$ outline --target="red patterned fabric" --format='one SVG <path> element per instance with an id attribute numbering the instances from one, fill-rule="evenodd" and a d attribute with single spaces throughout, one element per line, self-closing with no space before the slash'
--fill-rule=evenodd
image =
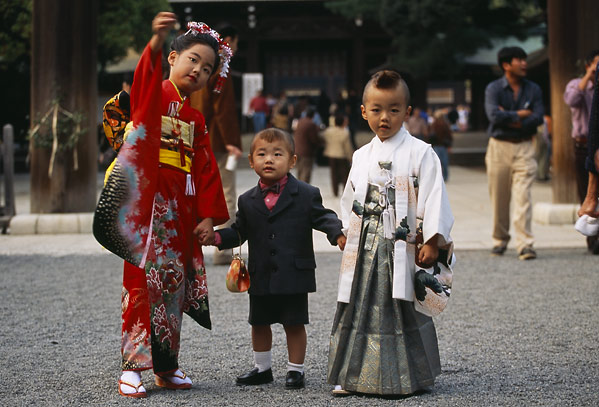
<path id="1" fill-rule="evenodd" d="M 152 56 L 148 45 L 136 69 L 131 95 L 131 105 L 134 128 L 123 145 L 118 157 L 132 171 L 137 182 L 133 183 L 131 204 L 125 214 L 124 228 L 128 230 L 135 253 L 141 254 L 140 268 L 125 262 L 123 283 L 122 370 L 140 370 L 152 367 L 156 373 L 166 373 L 177 370 L 182 316 L 184 312 L 205 328 L 211 328 L 208 304 L 208 294 L 202 250 L 192 231 L 202 218 L 213 218 L 216 225 L 226 222 L 228 215 L 217 165 L 211 150 L 203 116 L 197 110 L 190 108 L 188 100 L 182 100 L 173 84 L 167 80 L 162 82 L 161 55 Z M 191 179 L 195 187 L 195 195 L 186 195 L 187 174 L 181 169 L 159 163 L 161 115 L 175 115 L 184 122 L 194 122 L 194 135 Z"/>

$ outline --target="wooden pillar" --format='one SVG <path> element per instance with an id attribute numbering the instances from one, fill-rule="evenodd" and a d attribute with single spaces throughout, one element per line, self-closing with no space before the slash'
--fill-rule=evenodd
<path id="1" fill-rule="evenodd" d="M 49 110 L 52 100 L 60 97 L 62 107 L 70 112 L 81 112 L 85 118 L 81 126 L 88 131 L 81 136 L 76 146 L 77 156 L 71 150 L 56 154 L 52 177 L 47 174 L 52 150 L 31 145 L 31 201 L 31 213 L 91 212 L 95 208 L 96 200 L 97 158 L 97 42 L 97 1 L 59 0 L 52 1 L 34 0 L 33 5 L 32 59 L 31 68 L 31 118 L 35 119 Z"/>
<path id="2" fill-rule="evenodd" d="M 599 48 L 599 8 L 594 0 L 581 0 L 574 2 L 566 2 L 558 0 L 548 0 L 548 43 L 551 105 L 550 112 L 553 124 L 553 178 L 552 182 L 554 203 L 577 203 L 578 199 L 576 189 L 573 145 L 571 138 L 571 116 L 568 106 L 564 103 L 563 94 L 568 81 L 580 75 L 581 71 L 576 65 L 577 61 L 584 59 L 587 53 L 593 49 Z"/>

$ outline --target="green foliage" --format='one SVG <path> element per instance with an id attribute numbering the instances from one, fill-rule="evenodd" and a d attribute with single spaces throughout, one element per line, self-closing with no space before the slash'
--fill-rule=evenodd
<path id="1" fill-rule="evenodd" d="M 26 70 L 26 65 L 29 60 L 29 54 L 31 34 L 31 22 L 32 0 L 3 0 L 0 4 L 0 70 L 4 70 L 9 66 L 16 67 L 20 71 Z"/>
<path id="2" fill-rule="evenodd" d="M 167 0 L 99 0 L 98 27 L 98 62 L 102 70 L 108 63 L 115 62 L 127 55 L 127 48 L 132 47 L 140 52 L 151 36 L 151 21 L 158 11 L 172 10 Z M 30 60 L 32 21 L 32 0 L 2 0 L 0 4 L 0 70 L 6 70 L 7 66 L 22 65 L 24 71 Z"/>
<path id="3" fill-rule="evenodd" d="M 116 62 L 126 56 L 128 47 L 133 47 L 136 51 L 141 51 L 151 37 L 151 21 L 159 11 L 170 11 L 171 8 L 167 0 L 101 0 L 98 18 L 98 60 L 102 71 L 108 63 Z"/>
<path id="4" fill-rule="evenodd" d="M 480 48 L 490 45 L 490 39 L 512 35 L 521 38 L 525 37 L 527 29 L 544 20 L 543 11 L 536 0 L 421 0 L 417 1 L 403 0 L 329 0 L 326 4 L 330 9 L 348 18 L 353 19 L 358 16 L 377 22 L 393 39 L 393 54 L 389 56 L 389 61 L 395 68 L 423 78 L 434 73 L 449 76 L 459 71 L 464 57 L 473 54 Z"/>

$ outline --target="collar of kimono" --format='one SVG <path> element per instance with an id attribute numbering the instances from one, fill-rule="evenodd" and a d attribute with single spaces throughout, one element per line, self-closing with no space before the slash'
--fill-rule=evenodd
<path id="1" fill-rule="evenodd" d="M 377 137 L 364 147 L 360 154 L 354 156 L 355 160 L 352 165 L 358 169 L 355 179 L 350 180 L 354 185 L 353 201 L 364 204 L 369 181 L 369 175 L 372 166 L 379 168 L 379 161 L 392 161 L 391 171 L 395 188 L 395 213 L 397 226 L 405 218 L 410 223 L 410 231 L 415 231 L 415 226 L 408 215 L 409 172 L 411 164 L 410 155 L 412 141 L 406 129 L 402 127 L 396 135 L 383 142 Z M 343 254 L 338 287 L 338 301 L 348 303 L 349 301 L 358 252 L 362 223 L 362 218 L 356 214 L 353 210 L 349 209 L 349 220 L 346 245 Z M 392 294 L 393 298 L 412 301 L 414 297 L 412 276 L 411 269 L 413 261 L 413 253 L 408 254 L 407 240 L 411 240 L 411 235 L 404 240 L 395 240 L 394 247 L 393 282 Z"/>
<path id="2" fill-rule="evenodd" d="M 178 88 L 174 82 L 169 78 L 169 81 L 173 86 L 179 97 L 181 101 L 181 103 L 177 109 L 177 114 L 178 114 L 180 110 L 181 110 L 186 99 L 186 97 L 183 97 L 180 92 Z"/>

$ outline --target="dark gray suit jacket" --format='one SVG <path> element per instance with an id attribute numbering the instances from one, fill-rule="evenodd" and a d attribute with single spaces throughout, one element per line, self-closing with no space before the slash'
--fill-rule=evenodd
<path id="1" fill-rule="evenodd" d="M 253 295 L 294 294 L 312 292 L 316 291 L 315 270 L 316 266 L 313 249 L 312 228 L 324 232 L 332 245 L 336 245 L 336 239 L 341 233 L 342 223 L 333 211 L 323 207 L 320 189 L 300 181 L 288 173 L 288 181 L 272 211 L 268 210 L 258 185 L 241 195 L 238 200 L 238 210 L 235 223 L 229 228 L 219 230 L 222 240 L 220 249 L 236 247 L 240 245 L 239 236 L 242 243 L 247 240 L 249 247 L 249 256 L 248 267 L 251 282 L 249 293 Z"/>

